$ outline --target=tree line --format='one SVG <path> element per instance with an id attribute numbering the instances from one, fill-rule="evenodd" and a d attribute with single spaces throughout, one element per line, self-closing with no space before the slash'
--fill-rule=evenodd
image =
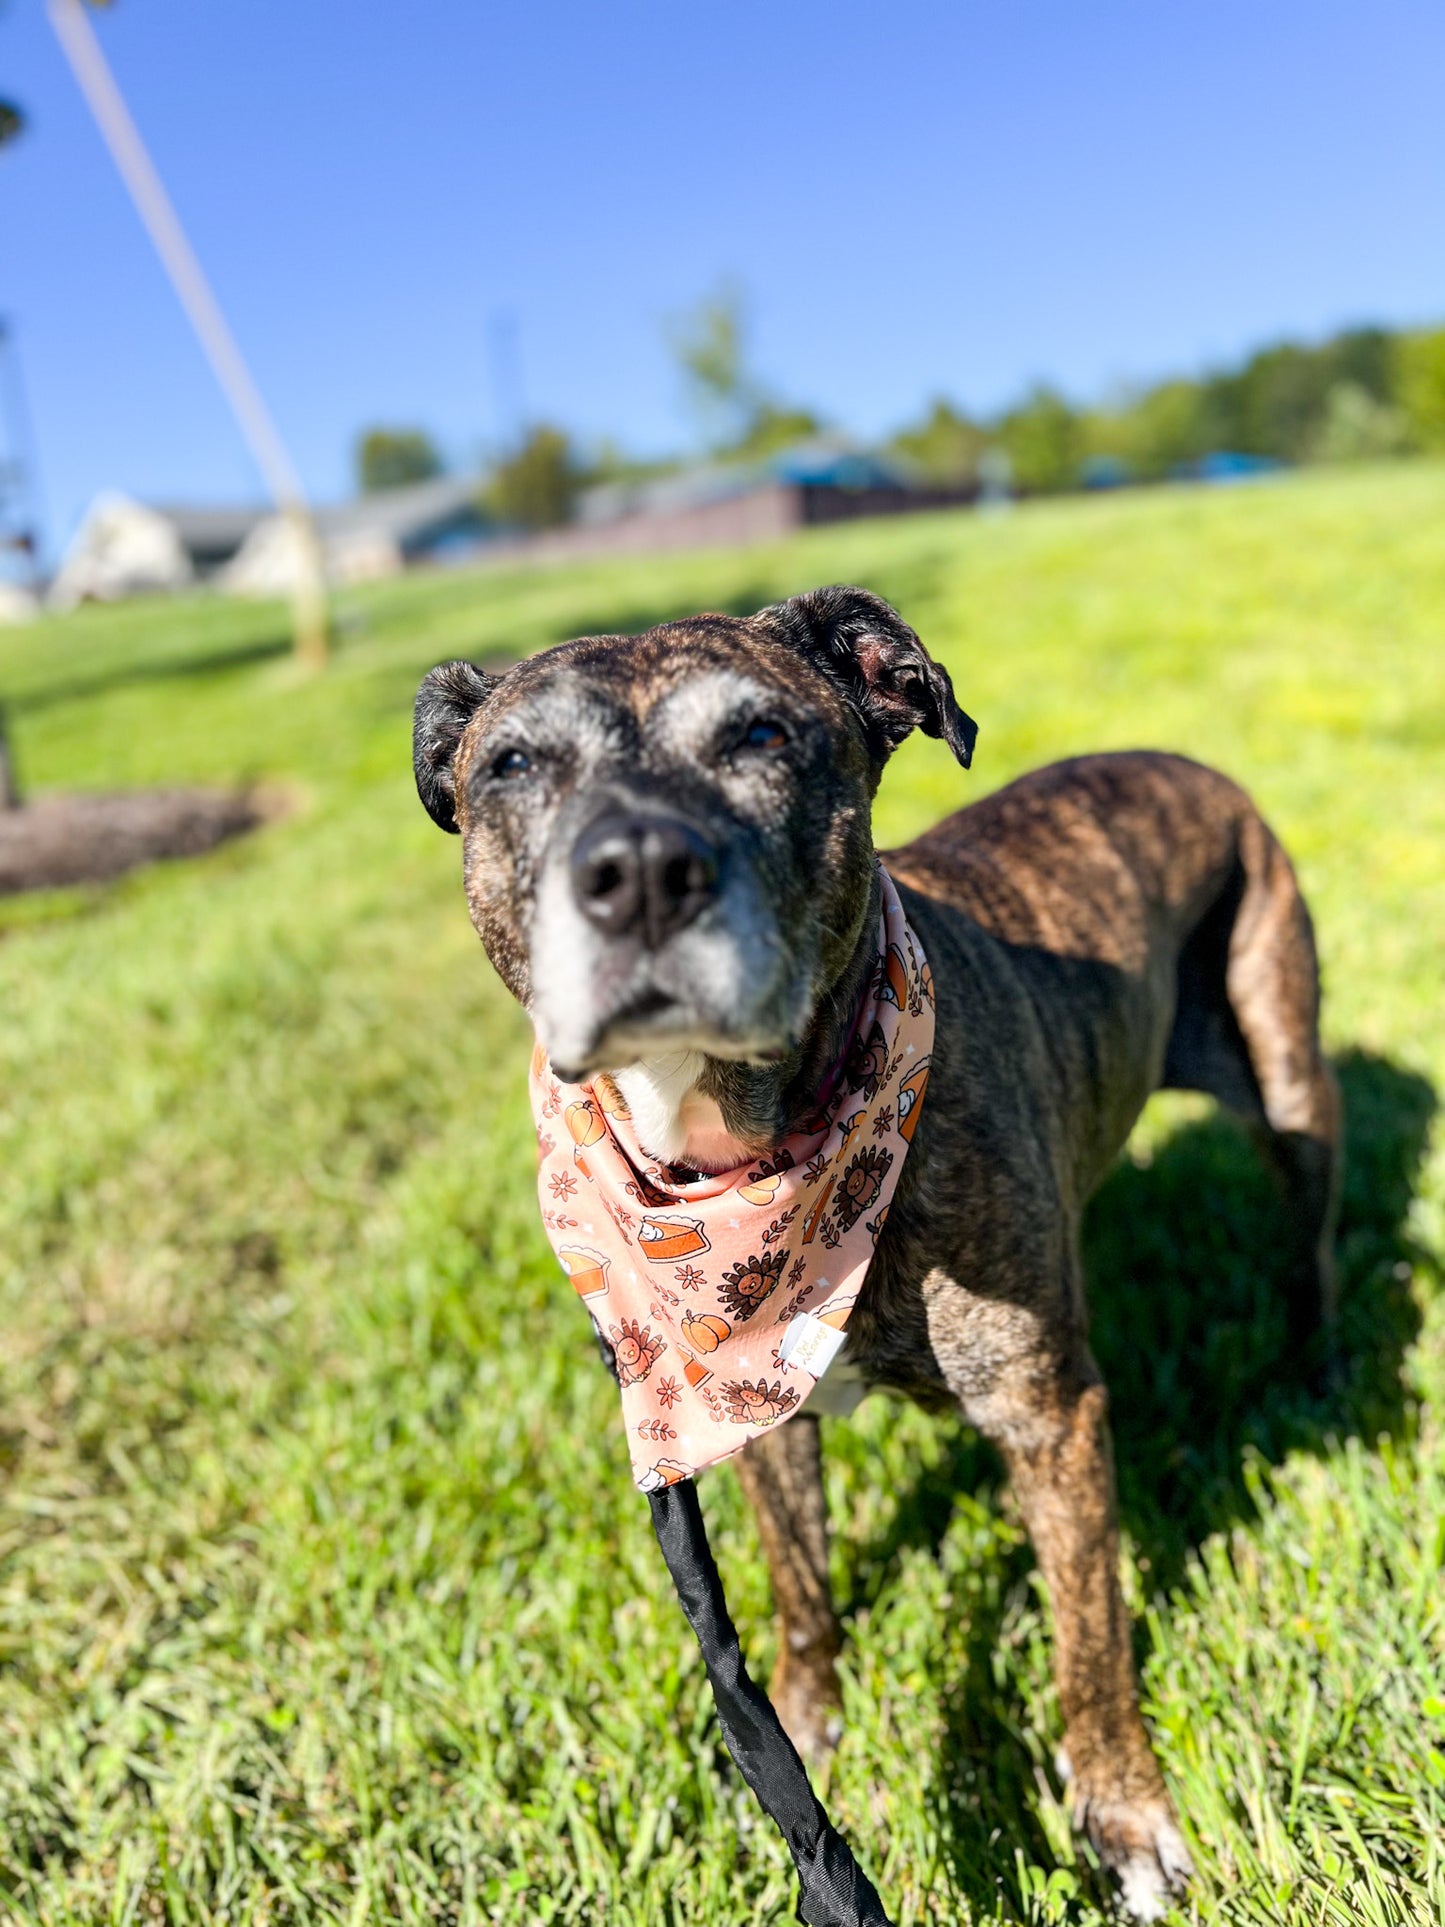
<path id="1" fill-rule="evenodd" d="M 1294 465 L 1445 451 L 1445 329 L 1397 331 L 1369 326 L 1345 329 L 1318 343 L 1278 342 L 1214 372 L 1137 387 L 1097 406 L 1078 405 L 1052 385 L 1040 384 L 1002 412 L 975 415 L 943 395 L 880 444 L 880 452 L 925 486 L 967 488 L 988 475 L 1028 494 L 1190 475 L 1213 458 Z M 696 446 L 714 462 L 756 461 L 830 426 L 808 409 L 783 401 L 751 371 L 745 351 L 744 309 L 738 292 L 726 289 L 668 326 L 667 335 L 698 429 Z M 484 506 L 502 523 L 539 528 L 568 520 L 580 489 L 592 483 L 649 478 L 682 468 L 685 458 L 640 462 L 613 445 L 586 451 L 557 424 L 541 423 L 493 464 L 484 491 Z M 363 490 L 397 486 L 442 472 L 442 460 L 432 439 L 417 429 L 372 429 L 357 442 L 357 479 Z"/>
<path id="2" fill-rule="evenodd" d="M 1224 454 L 1286 464 L 1369 459 L 1445 448 L 1445 329 L 1401 332 L 1363 326 L 1342 331 L 1315 345 L 1284 341 L 1259 350 L 1240 363 L 1194 379 L 1176 378 L 1140 388 L 1096 407 L 1078 407 L 1056 389 L 1042 385 L 993 419 L 971 417 L 944 398 L 890 440 L 887 448 L 933 480 L 975 477 L 987 449 L 1002 449 L 1017 487 L 1038 493 L 1069 489 L 1094 481 L 1155 480 L 1196 471 L 1207 458 Z"/>

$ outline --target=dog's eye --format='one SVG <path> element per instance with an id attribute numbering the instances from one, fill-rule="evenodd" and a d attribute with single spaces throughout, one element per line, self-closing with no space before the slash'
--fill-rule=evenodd
<path id="1" fill-rule="evenodd" d="M 761 717 L 752 721 L 745 729 L 740 740 L 740 747 L 752 750 L 775 750 L 784 747 L 790 739 L 786 727 L 775 718 Z"/>
<path id="2" fill-rule="evenodd" d="M 491 765 L 491 773 L 494 778 L 504 781 L 514 779 L 528 772 L 532 766 L 530 757 L 521 749 L 513 747 L 501 751 L 494 759 Z"/>

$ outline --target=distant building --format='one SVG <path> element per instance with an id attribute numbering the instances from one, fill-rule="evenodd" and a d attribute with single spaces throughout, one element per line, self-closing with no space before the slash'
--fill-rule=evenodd
<path id="1" fill-rule="evenodd" d="M 153 504 L 152 510 L 173 526 L 189 558 L 195 580 L 205 581 L 216 575 L 239 551 L 250 534 L 268 515 L 268 509 L 261 505 L 239 506 L 208 506 Z"/>
<path id="2" fill-rule="evenodd" d="M 52 608 L 65 610 L 85 601 L 111 601 L 138 594 L 176 591 L 198 582 L 212 582 L 226 593 L 269 598 L 288 594 L 295 577 L 294 539 L 283 520 L 267 509 L 251 506 L 145 505 L 109 491 L 95 499 L 66 551 L 47 598 Z M 330 577 L 340 583 L 388 576 L 413 563 L 443 559 L 476 548 L 488 530 L 479 502 L 481 483 L 473 478 L 440 478 L 413 486 L 362 497 L 353 502 L 316 511 L 315 519 Z"/>
<path id="3" fill-rule="evenodd" d="M 195 569 L 176 525 L 167 515 L 113 491 L 95 498 L 66 550 L 47 597 L 50 608 L 66 611 L 88 601 L 111 601 L 146 593 L 174 592 L 194 581 Z"/>
<path id="4" fill-rule="evenodd" d="M 316 510 L 315 521 L 330 579 L 339 584 L 384 578 L 412 565 L 461 559 L 474 553 L 489 532 L 489 523 L 480 505 L 482 482 L 476 478 L 440 477 L 403 488 L 364 495 L 347 504 Z M 250 530 L 237 552 L 218 573 L 218 585 L 231 594 L 261 597 L 285 595 L 294 582 L 297 559 L 294 535 L 282 518 L 269 514 Z"/>
<path id="5" fill-rule="evenodd" d="M 737 546 L 781 538 L 805 526 L 968 503 L 977 498 L 977 485 L 942 488 L 917 484 L 902 468 L 836 437 L 820 437 L 757 461 L 703 465 L 644 483 L 605 483 L 582 492 L 574 521 L 565 527 L 495 544 L 491 553 L 517 558 L 523 555 L 549 559 L 620 552 L 653 552 L 713 546 Z"/>
<path id="6" fill-rule="evenodd" d="M 610 483 L 583 490 L 571 524 L 531 534 L 497 528 L 481 506 L 482 479 L 443 477 L 315 511 L 329 580 L 339 585 L 387 577 L 411 566 L 477 559 L 546 560 L 621 552 L 641 553 L 775 541 L 805 526 L 974 502 L 980 494 L 977 483 L 944 488 L 922 484 L 905 469 L 839 438 L 823 436 L 757 461 L 706 464 L 642 483 Z M 256 506 L 144 505 L 114 493 L 97 497 L 68 548 L 51 588 L 49 604 L 58 609 L 209 583 L 224 593 L 253 598 L 284 598 L 296 584 L 299 562 L 295 532 L 282 517 Z"/>
<path id="7" fill-rule="evenodd" d="M 38 598 L 28 588 L 0 577 L 0 626 L 22 625 L 36 619 L 41 610 Z M 0 798 L 0 807 L 4 799 Z"/>

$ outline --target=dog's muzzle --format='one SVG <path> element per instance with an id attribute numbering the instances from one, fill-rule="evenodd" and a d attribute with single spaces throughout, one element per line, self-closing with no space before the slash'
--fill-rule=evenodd
<path id="1" fill-rule="evenodd" d="M 661 1049 L 684 1049 L 740 1059 L 767 1056 L 786 1046 L 806 1016 L 812 986 L 808 958 L 795 955 L 782 943 L 778 917 L 749 853 L 677 806 L 616 794 L 581 800 L 572 819 L 558 822 L 540 872 L 529 933 L 533 1021 L 554 1064 L 578 1074 L 621 1068 Z"/>

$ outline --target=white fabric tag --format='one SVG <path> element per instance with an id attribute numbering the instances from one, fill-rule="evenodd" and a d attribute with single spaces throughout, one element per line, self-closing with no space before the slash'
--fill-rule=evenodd
<path id="1" fill-rule="evenodd" d="M 808 1313 L 803 1313 L 790 1322 L 779 1349 L 779 1355 L 785 1363 L 804 1369 L 816 1378 L 821 1378 L 846 1342 L 847 1333 Z"/>

